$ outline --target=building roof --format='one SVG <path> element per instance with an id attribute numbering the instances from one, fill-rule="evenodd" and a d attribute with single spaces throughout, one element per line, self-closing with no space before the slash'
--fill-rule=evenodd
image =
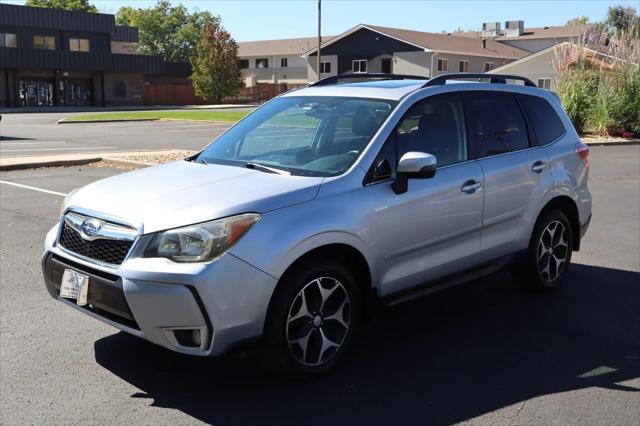
<path id="1" fill-rule="evenodd" d="M 553 38 L 551 39 L 577 37 L 594 27 L 591 25 L 567 25 L 565 26 L 550 26 L 529 28 L 525 28 L 522 34 L 518 36 L 499 36 L 491 39 L 498 41 L 520 40 Z M 482 31 L 465 31 L 458 33 L 454 33 L 454 35 L 472 38 L 482 38 Z"/>
<path id="2" fill-rule="evenodd" d="M 52 8 L 30 7 L 20 5 L 6 4 L 0 4 L 0 25 L 30 27 L 35 27 L 59 30 L 74 31 L 83 31 L 109 33 L 113 32 L 116 28 L 114 15 L 110 14 L 96 13 L 90 13 L 78 11 L 70 11 Z"/>
<path id="3" fill-rule="evenodd" d="M 638 64 L 611 55 L 611 52 L 607 50 L 604 46 L 594 45 L 581 46 L 571 42 L 565 41 L 554 45 L 516 61 L 506 64 L 488 71 L 489 74 L 499 74 L 512 68 L 527 62 L 535 60 L 540 57 L 553 55 L 553 60 L 561 61 L 559 67 L 564 68 L 573 65 L 576 61 L 575 55 L 563 55 L 568 49 L 572 50 L 579 49 L 583 50 L 584 59 L 598 66 L 607 68 L 611 68 L 614 62 L 621 61 L 629 63 L 638 66 Z"/>
<path id="4" fill-rule="evenodd" d="M 523 57 L 529 55 L 529 52 L 491 40 L 486 40 L 486 44 L 483 48 L 483 43 L 479 40 L 469 37 L 464 37 L 446 34 L 433 33 L 377 26 L 371 25 L 361 24 L 340 35 L 333 38 L 327 42 L 323 43 L 323 47 L 332 44 L 345 37 L 361 29 L 366 29 L 377 32 L 406 43 L 414 45 L 427 51 L 434 51 L 438 52 L 510 59 L 518 59 Z M 307 54 L 314 53 L 316 49 L 315 45 Z"/>
<path id="5" fill-rule="evenodd" d="M 495 39 L 499 41 L 514 39 L 522 40 L 524 39 L 563 38 L 578 37 L 593 26 L 591 25 L 569 25 L 565 26 L 553 26 L 537 28 L 531 28 L 525 29 L 521 35 L 508 37 L 509 36 L 500 36 Z"/>
<path id="6" fill-rule="evenodd" d="M 238 42 L 239 50 L 239 57 L 252 56 L 287 55 L 301 55 L 317 46 L 317 37 L 306 37 L 302 38 L 298 38 L 256 41 Z M 329 40 L 334 36 L 326 36 L 321 38 L 324 43 Z"/>

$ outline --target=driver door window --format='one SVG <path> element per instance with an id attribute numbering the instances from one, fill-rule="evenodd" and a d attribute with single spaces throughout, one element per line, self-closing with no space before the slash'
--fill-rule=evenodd
<path id="1" fill-rule="evenodd" d="M 465 124 L 461 97 L 457 94 L 445 94 L 429 97 L 414 104 L 406 113 L 396 130 L 397 152 L 398 160 L 407 152 L 416 151 L 432 154 L 436 157 L 438 166 L 443 166 L 468 160 Z"/>

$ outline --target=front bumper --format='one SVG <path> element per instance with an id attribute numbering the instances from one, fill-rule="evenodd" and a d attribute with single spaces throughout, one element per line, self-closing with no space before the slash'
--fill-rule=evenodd
<path id="1" fill-rule="evenodd" d="M 580 224 L 580 239 L 582 239 L 586 233 L 588 229 L 592 218 L 592 214 L 589 214 L 588 218 L 587 219 L 584 223 Z"/>
<path id="2" fill-rule="evenodd" d="M 204 264 L 178 264 L 167 259 L 151 258 L 129 258 L 115 269 L 102 265 L 98 265 L 76 257 L 55 244 L 57 225 L 47 235 L 42 265 L 45 284 L 52 297 L 110 325 L 174 351 L 195 355 L 220 355 L 236 343 L 262 335 L 269 301 L 277 283 L 276 279 L 228 253 L 212 262 Z M 75 301 L 59 298 L 59 290 L 62 274 L 66 268 L 75 270 L 90 277 L 88 300 L 89 305 L 81 307 L 76 305 Z M 199 332 L 200 339 L 191 341 L 184 339 L 184 332 Z"/>

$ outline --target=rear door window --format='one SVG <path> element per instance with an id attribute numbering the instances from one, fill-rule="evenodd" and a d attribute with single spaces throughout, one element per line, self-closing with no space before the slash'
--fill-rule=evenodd
<path id="1" fill-rule="evenodd" d="M 557 139 L 565 133 L 565 128 L 560 118 L 555 110 L 546 99 L 537 96 L 527 95 L 518 95 L 520 101 L 523 106 L 528 119 L 533 128 L 537 141 L 539 145 L 545 145 L 549 144 Z"/>
<path id="2" fill-rule="evenodd" d="M 465 102 L 467 106 L 469 134 L 469 138 L 477 157 L 481 158 L 525 149 L 530 147 L 527 125 L 515 97 L 510 93 L 486 91 L 488 92 L 465 92 Z"/>

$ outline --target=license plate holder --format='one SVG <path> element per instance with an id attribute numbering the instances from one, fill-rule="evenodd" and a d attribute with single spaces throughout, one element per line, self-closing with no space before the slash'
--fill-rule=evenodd
<path id="1" fill-rule="evenodd" d="M 60 289 L 60 297 L 71 299 L 75 299 L 78 306 L 84 306 L 88 304 L 87 300 L 89 283 L 89 276 L 70 269 L 65 269 L 62 278 Z"/>

